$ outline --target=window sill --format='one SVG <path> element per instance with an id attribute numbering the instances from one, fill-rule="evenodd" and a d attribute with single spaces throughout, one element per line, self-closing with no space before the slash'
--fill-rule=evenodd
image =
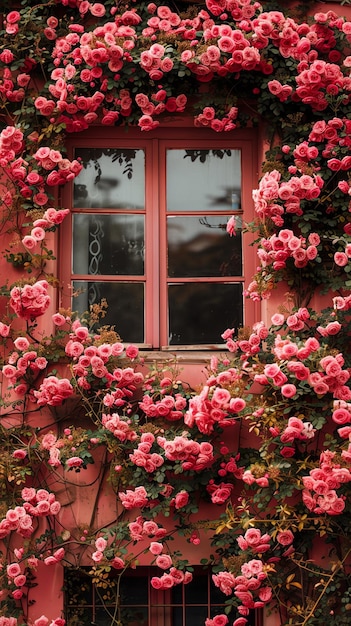
<path id="1" fill-rule="evenodd" d="M 144 359 L 145 363 L 168 361 L 174 360 L 178 363 L 193 364 L 200 365 L 205 364 L 205 365 L 209 364 L 210 360 L 215 352 L 217 355 L 220 347 L 225 353 L 225 345 L 221 346 L 211 346 L 200 349 L 195 349 L 187 347 L 187 349 L 182 348 L 178 349 L 169 347 L 158 351 L 146 351 L 140 350 L 140 356 Z"/>

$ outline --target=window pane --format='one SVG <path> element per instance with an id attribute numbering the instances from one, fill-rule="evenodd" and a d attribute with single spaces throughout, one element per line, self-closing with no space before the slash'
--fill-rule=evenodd
<path id="1" fill-rule="evenodd" d="M 130 215 L 73 214 L 73 270 L 74 274 L 137 275 L 143 275 L 144 271 L 144 215 Z"/>
<path id="2" fill-rule="evenodd" d="M 83 165 L 83 169 L 75 180 L 74 185 L 74 208 L 103 208 L 144 209 L 145 165 L 145 158 L 144 151 L 140 149 L 135 150 L 123 148 L 80 148 L 75 150 L 75 158 L 80 157 Z"/>
<path id="3" fill-rule="evenodd" d="M 186 607 L 185 616 L 186 614 L 185 622 L 185 626 L 203 625 L 208 615 L 208 611 L 207 607 L 200 607 L 194 606 L 192 607 Z"/>
<path id="4" fill-rule="evenodd" d="M 124 605 L 148 605 L 148 594 L 149 588 L 147 575 L 143 576 L 134 576 L 122 575 L 120 581 L 120 587 L 121 603 Z"/>
<path id="5" fill-rule="evenodd" d="M 242 324 L 243 311 L 242 298 L 242 284 L 185 283 L 181 284 L 171 284 L 168 291 L 169 301 L 169 345 L 215 344 L 222 343 L 221 334 L 227 327 L 236 328 Z"/>
<path id="6" fill-rule="evenodd" d="M 204 213 L 212 211 L 240 210 L 241 169 L 241 150 L 186 150 L 168 149 L 167 154 L 167 212 L 190 211 L 200 211 Z M 232 203 L 232 197 L 235 198 L 235 208 Z"/>
<path id="7" fill-rule="evenodd" d="M 85 609 L 79 607 L 72 608 L 68 608 L 66 612 L 66 620 L 67 624 L 73 624 L 76 626 L 91 626 L 92 622 L 92 607 Z"/>
<path id="8" fill-rule="evenodd" d="M 193 607 L 186 607 L 185 612 L 185 622 L 183 619 L 183 613 L 182 608 L 173 608 L 172 613 L 172 626 L 203 626 L 208 615 L 207 607 L 191 606 Z"/>
<path id="9" fill-rule="evenodd" d="M 91 577 L 80 572 L 77 576 L 77 571 L 74 569 L 65 568 L 65 589 L 69 597 L 69 603 L 77 605 L 80 604 L 92 604 L 92 586 Z"/>
<path id="10" fill-rule="evenodd" d="M 192 582 L 184 586 L 185 590 L 185 604 L 208 604 L 208 575 L 196 575 Z"/>
<path id="11" fill-rule="evenodd" d="M 113 325 L 123 340 L 129 342 L 144 343 L 144 283 L 121 283 L 99 282 L 74 281 L 73 286 L 75 291 L 83 291 L 74 298 L 72 306 L 73 310 L 78 310 L 79 314 L 89 310 L 90 305 L 100 302 L 102 298 L 106 298 L 108 305 L 107 314 L 101 321 L 101 325 Z"/>
<path id="12" fill-rule="evenodd" d="M 241 276 L 242 270 L 241 233 L 232 238 L 226 232 L 227 216 L 208 216 L 204 217 L 186 216 L 168 216 L 167 221 L 168 245 L 168 276 L 173 277 L 186 277 Z"/>
<path id="13" fill-rule="evenodd" d="M 120 623 L 124 626 L 148 626 L 148 607 L 125 607 L 121 606 L 121 621 Z M 97 625 L 101 626 L 103 622 L 97 621 Z M 111 626 L 112 622 L 110 620 L 107 626 Z"/>

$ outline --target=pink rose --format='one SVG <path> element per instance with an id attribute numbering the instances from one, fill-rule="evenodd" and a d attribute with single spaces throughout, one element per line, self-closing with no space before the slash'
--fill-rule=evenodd
<path id="1" fill-rule="evenodd" d="M 236 234 L 235 225 L 236 227 L 236 221 L 235 216 L 233 216 L 228 220 L 226 228 L 227 233 L 231 236 L 235 236 Z"/>
<path id="2" fill-rule="evenodd" d="M 107 545 L 107 540 L 102 537 L 98 537 L 95 541 L 95 543 L 96 549 L 102 552 L 106 549 Z"/>
<path id="3" fill-rule="evenodd" d="M 12 563 L 8 565 L 6 571 L 7 571 L 7 575 L 11 578 L 13 578 L 19 575 L 20 575 L 21 571 L 20 567 L 18 563 Z"/>
<path id="4" fill-rule="evenodd" d="M 290 545 L 293 541 L 294 537 L 293 533 L 289 530 L 284 530 L 286 531 L 279 531 L 277 535 L 277 542 L 284 546 Z"/>
<path id="5" fill-rule="evenodd" d="M 295 449 L 291 447 L 286 447 L 288 446 L 284 447 L 280 450 L 281 455 L 285 458 L 288 458 L 294 456 L 295 452 Z"/>
<path id="6" fill-rule="evenodd" d="M 162 569 L 168 569 L 172 564 L 172 560 L 170 556 L 168 555 L 158 555 L 156 559 L 156 565 Z"/>
<path id="7" fill-rule="evenodd" d="M 31 235 L 27 235 L 23 237 L 22 242 L 23 246 L 29 250 L 33 250 L 36 246 L 37 245 L 39 240 L 35 238 Z"/>
<path id="8" fill-rule="evenodd" d="M 154 555 L 159 555 L 162 553 L 163 549 L 163 544 L 158 542 L 151 542 L 149 548 L 150 552 Z"/>
<path id="9" fill-rule="evenodd" d="M 189 501 L 189 493 L 183 490 L 178 493 L 175 497 L 174 502 L 176 510 L 177 509 L 179 509 L 187 505 Z"/>
<path id="10" fill-rule="evenodd" d="M 348 257 L 346 253 L 342 252 L 336 252 L 334 255 L 334 260 L 335 264 L 339 266 L 339 267 L 343 267 L 347 265 L 348 263 Z"/>
<path id="11" fill-rule="evenodd" d="M 281 392 L 283 396 L 287 398 L 291 398 L 295 396 L 297 391 L 295 385 L 291 384 L 284 384 L 281 388 Z"/>
<path id="12" fill-rule="evenodd" d="M 15 450 L 12 454 L 12 457 L 18 460 L 23 460 L 27 455 L 27 451 L 23 449 L 17 449 L 19 450 Z"/>
<path id="13" fill-rule="evenodd" d="M 126 356 L 131 359 L 135 359 L 138 355 L 139 354 L 139 350 L 137 346 L 133 345 L 129 345 L 126 349 Z"/>
<path id="14" fill-rule="evenodd" d="M 66 464 L 68 468 L 80 468 L 83 464 L 83 460 L 79 457 L 72 457 L 68 459 L 67 458 Z"/>
<path id="15" fill-rule="evenodd" d="M 9 334 L 10 330 L 10 326 L 5 324 L 1 322 L 0 323 L 0 336 L 4 338 L 6 338 Z"/>

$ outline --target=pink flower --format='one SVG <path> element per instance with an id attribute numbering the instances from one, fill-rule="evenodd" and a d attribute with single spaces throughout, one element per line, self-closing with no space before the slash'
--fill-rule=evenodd
<path id="1" fill-rule="evenodd" d="M 106 549 L 107 545 L 107 540 L 102 537 L 98 537 L 95 541 L 95 543 L 96 549 L 102 552 Z"/>
<path id="2" fill-rule="evenodd" d="M 16 23 L 20 20 L 20 16 L 21 17 L 19 12 L 15 10 L 13 10 L 6 15 L 6 21 L 8 24 L 12 24 Z"/>
<path id="3" fill-rule="evenodd" d="M 261 601 L 265 602 L 269 602 L 271 600 L 272 596 L 272 589 L 269 587 L 263 587 L 258 591 L 258 595 Z"/>
<path id="4" fill-rule="evenodd" d="M 243 617 L 239 617 L 233 622 L 233 626 L 245 626 L 248 622 L 248 620 L 247 619 Z"/>
<path id="5" fill-rule="evenodd" d="M 174 500 L 175 508 L 179 509 L 187 505 L 189 500 L 189 495 L 187 491 L 182 490 L 175 496 Z"/>
<path id="6" fill-rule="evenodd" d="M 46 616 L 42 615 L 41 617 L 37 618 L 34 622 L 34 626 L 48 626 L 49 622 L 49 620 Z"/>
<path id="7" fill-rule="evenodd" d="M 83 464 L 83 460 L 79 457 L 69 457 L 71 458 L 67 459 L 66 464 L 68 468 L 78 468 L 82 466 Z"/>
<path id="8" fill-rule="evenodd" d="M 295 396 L 297 391 L 295 385 L 291 384 L 284 384 L 281 388 L 281 392 L 284 397 L 290 398 Z"/>
<path id="9" fill-rule="evenodd" d="M 90 13 L 95 17 L 101 17 L 105 15 L 106 11 L 106 10 L 103 4 L 99 3 L 92 3 L 94 4 L 90 4 L 89 9 Z"/>
<path id="10" fill-rule="evenodd" d="M 225 626 L 228 622 L 229 621 L 227 616 L 223 614 L 220 614 L 215 616 L 211 619 L 212 618 L 207 618 L 205 621 L 205 626 Z"/>
<path id="11" fill-rule="evenodd" d="M 37 241 L 42 241 L 45 237 L 45 231 L 42 227 L 36 226 L 31 231 L 31 236 Z"/>
<path id="12" fill-rule="evenodd" d="M 126 349 L 126 356 L 131 359 L 135 359 L 138 355 L 139 351 L 138 347 L 134 345 L 128 345 Z"/>
<path id="13" fill-rule="evenodd" d="M 347 254 L 346 254 L 343 252 L 337 252 L 334 254 L 334 258 L 335 264 L 339 266 L 339 267 L 343 267 L 347 265 L 349 260 Z"/>
<path id="14" fill-rule="evenodd" d="M 12 454 L 12 457 L 18 460 L 23 460 L 27 455 L 27 451 L 23 449 L 17 449 L 19 450 L 15 450 Z"/>
<path id="15" fill-rule="evenodd" d="M 16 576 L 20 575 L 21 571 L 20 567 L 18 563 L 10 563 L 7 567 L 6 572 L 7 570 L 7 575 L 12 578 L 16 577 Z"/>
<path id="16" fill-rule="evenodd" d="M 158 555 L 156 559 L 156 565 L 162 569 L 166 569 L 170 568 L 172 564 L 172 560 L 170 556 L 168 555 Z"/>
<path id="17" fill-rule="evenodd" d="M 341 329 L 341 325 L 339 322 L 336 321 L 328 323 L 325 329 L 327 335 L 336 335 Z"/>
<path id="18" fill-rule="evenodd" d="M 294 456 L 295 452 L 295 449 L 292 447 L 285 446 L 287 447 L 283 447 L 280 451 L 281 455 L 285 458 L 288 458 Z"/>
<path id="19" fill-rule="evenodd" d="M 123 505 L 126 509 L 137 508 L 141 508 L 147 504 L 148 500 L 147 493 L 144 487 L 140 486 L 141 487 L 136 487 L 134 491 L 130 490 L 126 490 L 126 492 L 119 492 L 118 495 Z"/>
<path id="20" fill-rule="evenodd" d="M 44 562 L 44 564 L 47 566 L 53 565 L 56 565 L 58 561 L 57 560 L 53 555 L 52 555 L 45 557 Z"/>
<path id="21" fill-rule="evenodd" d="M 286 531 L 279 531 L 277 535 L 277 542 L 284 546 L 290 545 L 293 541 L 294 537 L 293 533 L 289 530 L 284 530 Z"/>
<path id="22" fill-rule="evenodd" d="M 281 326 L 284 322 L 285 319 L 283 314 L 275 313 L 271 318 L 271 323 L 276 326 Z"/>
<path id="23" fill-rule="evenodd" d="M 23 246 L 30 250 L 34 249 L 38 243 L 38 239 L 35 238 L 31 235 L 27 235 L 23 237 L 22 242 Z"/>
<path id="24" fill-rule="evenodd" d="M 162 553 L 163 549 L 163 544 L 158 542 L 151 542 L 149 548 L 150 552 L 154 555 L 159 555 Z"/>
<path id="25" fill-rule="evenodd" d="M 56 326 L 63 326 L 66 322 L 66 318 L 60 313 L 54 313 L 54 314 L 51 319 L 55 325 Z"/>
<path id="26" fill-rule="evenodd" d="M 226 229 L 227 233 L 231 236 L 236 235 L 236 233 L 235 229 L 236 223 L 235 216 L 230 217 L 230 218 L 227 223 Z"/>
<path id="27" fill-rule="evenodd" d="M 46 280 L 41 280 L 32 285 L 25 285 L 22 287 L 14 287 L 10 293 L 10 305 L 19 317 L 26 319 L 33 319 L 44 314 L 50 303 L 50 298 L 47 292 L 48 284 Z"/>
<path id="28" fill-rule="evenodd" d="M 4 338 L 6 338 L 9 334 L 10 330 L 10 326 L 5 324 L 1 322 L 0 323 L 0 336 Z"/>

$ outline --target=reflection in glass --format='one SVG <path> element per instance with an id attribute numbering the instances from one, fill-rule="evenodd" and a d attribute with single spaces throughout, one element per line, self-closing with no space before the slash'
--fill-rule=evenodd
<path id="1" fill-rule="evenodd" d="M 168 247 L 168 277 L 195 277 L 238 276 L 242 276 L 241 232 L 231 239 L 226 231 L 227 216 L 208 216 L 204 217 L 186 216 L 168 216 L 167 221 Z"/>
<path id="2" fill-rule="evenodd" d="M 176 345 L 216 344 L 223 343 L 221 335 L 227 327 L 238 328 L 242 323 L 243 317 L 242 284 L 238 283 L 231 284 L 223 283 L 218 284 L 210 283 L 184 283 L 182 284 L 171 284 L 168 289 L 169 307 L 169 345 Z"/>
<path id="3" fill-rule="evenodd" d="M 129 342 L 140 343 L 144 342 L 144 283 L 94 282 L 80 281 L 78 280 L 73 283 L 74 290 L 82 292 L 73 298 L 72 309 L 77 310 L 80 315 L 89 309 L 90 305 L 100 302 L 102 298 L 106 298 L 108 305 L 107 314 L 101 321 L 101 325 L 113 325 L 123 340 Z"/>
<path id="4" fill-rule="evenodd" d="M 240 199 L 241 179 L 241 150 L 226 151 L 222 150 L 215 151 L 221 156 L 216 156 L 211 150 L 188 150 L 168 149 L 167 154 L 167 212 L 190 211 L 200 211 L 204 213 L 211 211 L 232 211 L 232 195 L 234 194 Z M 235 210 L 240 210 L 239 200 Z"/>
<path id="5" fill-rule="evenodd" d="M 74 274 L 137 275 L 143 275 L 144 271 L 144 216 L 139 214 L 135 215 L 117 214 L 110 215 L 92 214 L 73 214 L 73 270 Z"/>
<path id="6" fill-rule="evenodd" d="M 75 158 L 80 158 L 84 167 L 74 182 L 74 208 L 101 208 L 144 209 L 145 203 L 144 197 L 145 177 L 145 155 L 142 149 L 133 150 L 125 148 L 80 148 L 75 150 Z"/>

